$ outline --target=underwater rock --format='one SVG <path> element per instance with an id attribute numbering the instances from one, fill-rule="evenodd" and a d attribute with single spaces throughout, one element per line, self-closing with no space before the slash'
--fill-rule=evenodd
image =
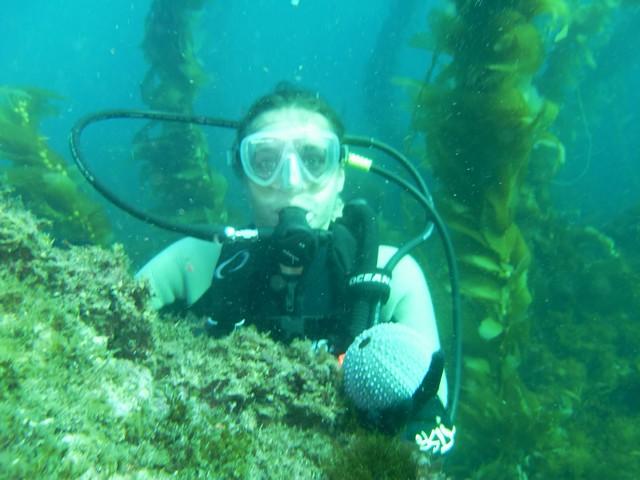
<path id="1" fill-rule="evenodd" d="M 374 434 L 360 430 L 341 393 L 338 363 L 332 355 L 314 352 L 308 340 L 283 345 L 247 326 L 220 340 L 197 334 L 200 318 L 160 314 L 147 308 L 148 294 L 144 286 L 134 282 L 124 251 L 118 247 L 107 250 L 95 247 L 60 249 L 40 229 L 41 223 L 18 202 L 0 194 L 0 426 L 0 478 L 201 478 L 205 471 L 207 478 L 331 478 L 332 472 L 348 475 L 345 459 L 361 456 L 363 445 Z M 399 464 L 384 465 L 385 471 L 412 470 L 415 464 L 408 454 L 388 457 Z M 357 472 L 369 479 L 381 472 L 379 464 L 358 465 Z M 375 443 L 382 451 L 392 445 L 393 439 L 378 435 Z"/>
<path id="2" fill-rule="evenodd" d="M 47 290 L 48 295 L 59 300 L 65 307 L 65 311 L 73 312 L 85 322 L 95 328 L 98 334 L 108 337 L 109 348 L 117 352 L 116 356 L 125 358 L 144 357 L 151 347 L 150 312 L 145 309 L 146 288 L 134 282 L 129 271 L 129 262 L 121 246 L 115 246 L 110 250 L 97 247 L 72 247 L 65 250 L 53 247 L 53 239 L 40 230 L 47 223 L 37 219 L 22 207 L 20 202 L 0 193 L 0 261 L 7 272 L 26 282 L 32 282 Z"/>

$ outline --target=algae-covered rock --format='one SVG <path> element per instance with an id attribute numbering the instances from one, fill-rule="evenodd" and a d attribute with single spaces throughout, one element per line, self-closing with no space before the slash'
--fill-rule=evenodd
<path id="1" fill-rule="evenodd" d="M 359 429 L 342 396 L 337 360 L 329 354 L 314 352 L 306 340 L 283 345 L 247 326 L 220 340 L 198 334 L 199 320 L 189 316 L 159 315 L 148 308 L 146 287 L 133 281 L 124 252 L 118 246 L 109 250 L 93 247 L 58 249 L 40 229 L 40 223 L 18 202 L 0 194 L 0 446 L 0 478 L 108 478 L 112 479 L 167 478 L 337 478 L 394 478 L 366 462 L 349 467 L 351 458 L 369 454 L 373 434 Z M 416 448 L 396 449 L 386 471 L 416 471 Z M 375 443 L 381 451 L 394 443 L 390 437 L 375 435 Z"/>
<path id="2" fill-rule="evenodd" d="M 145 288 L 133 282 L 128 269 L 128 261 L 121 247 L 116 246 L 109 250 L 96 247 L 73 247 L 67 250 L 55 248 L 51 239 L 40 231 L 43 222 L 37 220 L 29 213 L 21 208 L 19 204 L 5 196 L 0 199 L 2 206 L 0 213 L 0 261 L 5 272 L 24 282 L 24 292 L 28 291 L 28 285 L 44 289 L 43 295 L 50 298 L 51 302 L 59 304 L 70 314 L 80 316 L 84 322 L 96 329 L 97 334 L 107 336 L 110 350 L 117 356 L 128 358 L 145 356 L 151 347 L 150 313 L 144 309 Z M 16 308 L 9 300 L 3 307 Z"/>

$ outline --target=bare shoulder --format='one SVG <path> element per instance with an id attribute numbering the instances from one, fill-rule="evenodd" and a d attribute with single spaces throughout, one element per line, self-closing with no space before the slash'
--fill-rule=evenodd
<path id="1" fill-rule="evenodd" d="M 394 269 L 393 274 L 402 277 L 406 275 L 413 277 L 416 275 L 422 276 L 422 271 L 416 260 L 410 255 L 405 255 L 398 263 Z M 396 252 L 397 252 L 398 248 L 393 246 L 385 245 L 380 245 L 378 252 L 378 260 L 377 265 L 379 268 L 383 267 Z"/>
<path id="2" fill-rule="evenodd" d="M 390 297 L 383 307 L 382 314 L 383 321 L 388 321 L 393 318 L 400 323 L 410 324 L 420 331 L 424 330 L 425 320 L 433 316 L 430 296 L 426 280 L 420 267 L 416 260 L 409 255 L 405 255 L 398 263 L 391 273 Z M 378 267 L 383 267 L 398 249 L 392 246 L 380 245 L 378 256 Z"/>

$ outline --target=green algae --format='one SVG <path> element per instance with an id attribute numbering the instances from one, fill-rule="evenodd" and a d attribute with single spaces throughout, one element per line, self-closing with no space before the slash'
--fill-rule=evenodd
<path id="1" fill-rule="evenodd" d="M 535 247 L 541 266 L 551 261 L 556 267 L 551 275 L 540 267 L 533 269 L 532 282 L 537 285 L 538 299 L 532 304 L 532 313 L 536 321 L 534 328 L 542 343 L 530 352 L 530 367 L 525 370 L 529 383 L 547 405 L 561 405 L 556 421 L 549 431 L 563 448 L 546 450 L 539 458 L 540 468 L 552 475 L 574 478 L 602 478 L 614 472 L 616 478 L 636 478 L 640 469 L 640 461 L 632 446 L 629 450 L 612 449 L 606 453 L 597 446 L 611 442 L 625 441 L 629 445 L 636 445 L 640 438 L 637 409 L 633 408 L 639 377 L 637 344 L 640 340 L 640 327 L 633 318 L 640 305 L 640 276 L 633 266 L 637 261 L 637 254 L 619 254 L 599 237 L 605 233 L 594 235 L 593 227 L 569 226 L 557 213 L 536 238 Z M 553 241 L 544 236 L 553 229 Z"/>
<path id="2" fill-rule="evenodd" d="M 638 307 L 637 249 L 632 247 L 637 222 L 630 210 L 608 225 L 576 226 L 569 216 L 554 210 L 550 195 L 551 183 L 565 161 L 564 142 L 585 141 L 582 133 L 577 141 L 566 132 L 583 131 L 584 117 L 564 107 L 564 93 L 578 85 L 585 73 L 597 67 L 593 52 L 605 48 L 619 2 L 589 2 L 579 8 L 568 2 L 459 2 L 431 14 L 431 35 L 420 35 L 413 43 L 441 59 L 431 82 L 402 81 L 413 92 L 414 103 L 413 130 L 426 136 L 423 164 L 437 179 L 436 199 L 452 232 L 460 260 L 466 354 L 457 446 L 447 470 L 457 478 L 636 478 L 640 470 L 637 455 L 615 447 L 605 451 L 598 446 L 617 444 L 617 434 L 634 446 L 640 435 L 637 410 L 630 407 L 638 386 L 638 327 L 635 318 Z M 491 318 L 491 334 L 481 327 Z"/>
<path id="3" fill-rule="evenodd" d="M 372 434 L 361 429 L 341 392 L 341 377 L 335 357 L 312 350 L 310 341 L 297 341 L 290 345 L 279 344 L 250 327 L 239 329 L 227 337 L 216 339 L 201 334 L 202 320 L 189 316 L 161 315 L 147 307 L 147 288 L 133 279 L 122 248 L 78 247 L 60 250 L 41 229 L 42 224 L 16 200 L 4 195 L 0 197 L 0 432 L 0 476 L 4 478 L 286 478 L 339 478 L 340 473 L 360 472 L 358 478 L 397 478 L 378 470 L 380 462 L 351 464 L 351 460 L 366 450 L 369 456 L 389 449 L 384 472 L 404 471 L 416 462 L 400 452 L 416 449 L 380 435 L 375 435 L 375 450 L 371 445 Z"/>
<path id="4" fill-rule="evenodd" d="M 57 109 L 54 102 L 60 100 L 59 96 L 49 91 L 32 87 L 12 87 L 0 85 L 0 159 L 8 161 L 0 169 L 0 178 L 5 188 L 8 186 L 21 196 L 27 205 L 42 218 L 49 220 L 51 231 L 56 238 L 75 243 L 96 243 L 106 245 L 111 238 L 111 228 L 103 208 L 77 185 L 81 185 L 79 172 L 71 169 L 63 157 L 49 146 L 48 141 L 40 132 L 40 125 L 44 117 L 56 115 Z"/>
<path id="5" fill-rule="evenodd" d="M 141 163 L 143 179 L 152 191 L 158 203 L 154 208 L 165 217 L 181 223 L 223 223 L 228 214 L 224 202 L 227 188 L 226 178 L 210 166 L 210 155 L 208 143 L 202 129 L 196 125 L 164 122 L 151 122 L 138 131 L 134 140 L 134 158 Z M 142 48 L 149 67 L 141 86 L 142 99 L 150 109 L 193 115 L 193 105 L 201 88 L 207 82 L 208 77 L 198 57 L 192 31 L 200 12 L 207 1 L 174 2 L 169 0 L 153 0 L 147 17 Z"/>
<path id="6" fill-rule="evenodd" d="M 334 463 L 328 473 L 327 479 L 334 480 L 347 478 L 357 480 L 367 480 L 372 479 L 387 480 L 416 478 L 418 467 L 415 457 L 415 451 L 412 446 L 399 441 L 391 442 L 385 436 L 372 434 L 359 437 L 350 442 L 345 449 L 338 453 Z"/>

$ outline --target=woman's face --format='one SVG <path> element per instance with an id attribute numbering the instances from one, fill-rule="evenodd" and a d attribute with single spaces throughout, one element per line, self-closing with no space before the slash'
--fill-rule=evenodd
<path id="1" fill-rule="evenodd" d="M 343 189 L 345 177 L 344 170 L 341 165 L 320 183 L 311 182 L 301 172 L 299 162 L 300 158 L 295 151 L 289 156 L 285 155 L 282 166 L 272 183 L 263 186 L 246 177 L 255 219 L 257 227 L 273 227 L 277 225 L 280 210 L 289 206 L 299 207 L 307 211 L 307 221 L 312 228 L 326 229 L 333 220 L 341 214 L 341 202 L 339 195 Z M 288 107 L 266 112 L 258 116 L 249 128 L 249 134 L 266 131 L 280 132 L 285 131 L 305 131 L 332 132 L 331 126 L 325 117 L 315 112 L 295 107 Z"/>

